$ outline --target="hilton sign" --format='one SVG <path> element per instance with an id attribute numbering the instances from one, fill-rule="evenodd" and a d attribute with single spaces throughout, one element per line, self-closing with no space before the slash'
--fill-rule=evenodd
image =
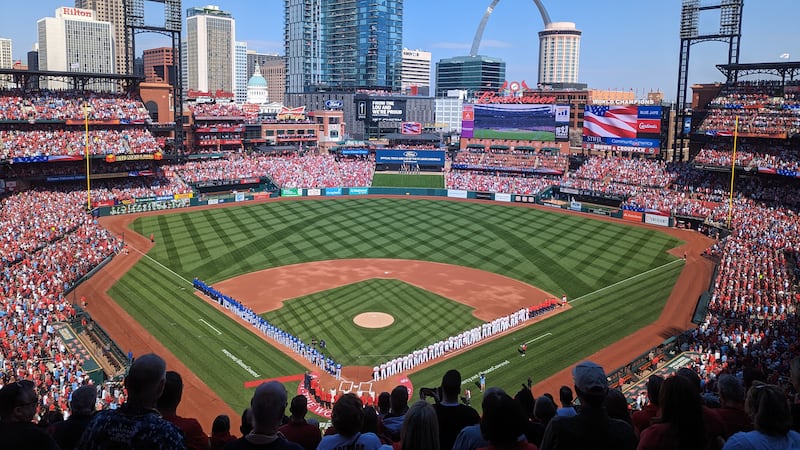
<path id="1" fill-rule="evenodd" d="M 91 10 L 76 8 L 64 7 L 60 9 L 62 10 L 62 15 L 67 16 L 73 16 L 90 18 L 94 16 L 94 12 L 95 11 Z"/>

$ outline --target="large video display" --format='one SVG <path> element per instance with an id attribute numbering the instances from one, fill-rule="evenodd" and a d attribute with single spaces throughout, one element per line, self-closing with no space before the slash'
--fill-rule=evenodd
<path id="1" fill-rule="evenodd" d="M 656 154 L 660 148 L 663 113 L 662 106 L 620 105 L 586 105 L 584 113 L 583 140 L 585 147 L 590 149 L 624 151 Z"/>
<path id="2" fill-rule="evenodd" d="M 554 141 L 556 136 L 556 105 L 552 104 L 475 104 L 465 106 L 462 123 L 462 137 L 467 138 L 548 141 Z"/>

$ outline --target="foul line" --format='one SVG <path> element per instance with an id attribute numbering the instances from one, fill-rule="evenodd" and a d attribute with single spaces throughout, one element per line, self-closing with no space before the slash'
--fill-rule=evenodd
<path id="1" fill-rule="evenodd" d="M 525 342 L 525 344 L 528 344 L 536 341 L 545 337 L 550 336 L 553 334 L 549 332 L 542 335 L 531 340 Z"/>
<path id="2" fill-rule="evenodd" d="M 194 286 L 192 282 L 185 278 L 180 275 L 164 265 L 151 257 L 142 251 L 135 247 L 131 246 L 134 250 L 138 252 L 145 258 L 150 260 L 156 264 L 174 275 L 178 278 L 184 281 L 188 284 Z"/>
<path id="3" fill-rule="evenodd" d="M 605 290 L 611 288 L 639 277 L 650 273 L 664 268 L 674 264 L 678 262 L 682 262 L 682 259 L 677 259 L 679 260 L 672 261 L 661 266 L 654 268 L 620 281 L 604 287 L 592 292 L 576 298 L 567 302 L 570 304 L 577 301 Z"/>
<path id="4" fill-rule="evenodd" d="M 207 326 L 216 332 L 217 332 L 218 335 L 222 335 L 222 332 L 221 332 L 216 328 L 206 321 L 203 318 L 197 319 L 202 322 Z"/>

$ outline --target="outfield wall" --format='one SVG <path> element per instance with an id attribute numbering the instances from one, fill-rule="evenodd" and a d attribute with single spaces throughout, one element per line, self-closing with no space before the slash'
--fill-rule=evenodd
<path id="1" fill-rule="evenodd" d="M 203 199 L 193 197 L 133 200 L 127 203 L 110 206 L 101 206 L 92 211 L 95 216 L 105 216 L 167 210 L 219 204 L 245 202 L 267 198 L 282 197 L 347 197 L 372 195 L 419 196 L 485 200 L 507 203 L 516 203 L 537 204 L 555 208 L 621 219 L 633 222 L 669 227 L 675 226 L 676 221 L 674 216 L 666 216 L 661 213 L 634 211 L 581 201 L 573 199 L 564 205 L 545 201 L 553 197 L 553 188 L 549 188 L 538 194 L 519 194 L 472 191 L 453 189 L 378 187 L 334 187 L 330 188 L 285 188 L 277 192 L 236 193 L 228 196 Z"/>

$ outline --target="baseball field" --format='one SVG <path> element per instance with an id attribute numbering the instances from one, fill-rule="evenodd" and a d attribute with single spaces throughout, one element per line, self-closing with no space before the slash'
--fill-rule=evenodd
<path id="1" fill-rule="evenodd" d="M 657 320 L 685 263 L 668 252 L 682 242 L 658 230 L 532 208 L 497 204 L 420 199 L 363 197 L 332 200 L 294 200 L 139 217 L 129 226 L 128 235 L 153 236 L 155 245 L 107 291 L 128 314 L 236 412 L 248 404 L 253 391 L 245 387 L 247 381 L 283 377 L 291 393 L 297 386 L 294 376 L 307 370 L 302 361 L 267 343 L 263 337 L 195 293 L 190 282 L 195 276 L 244 302 L 278 326 L 307 341 L 325 338 L 328 354 L 345 365 L 369 367 L 473 327 L 507 304 L 525 304 L 519 290 L 476 288 L 470 284 L 482 273 L 542 291 L 541 296 L 569 296 L 571 308 L 409 375 L 414 387 L 437 386 L 443 372 L 458 367 L 467 383 L 480 372 L 487 372 L 488 384 L 514 391 L 530 377 L 538 382 Z M 443 285 L 459 276 L 437 271 L 402 273 L 418 260 L 470 272 L 456 285 L 434 294 L 437 279 Z M 353 317 L 363 312 L 383 312 L 395 318 L 389 326 L 371 329 L 354 324 Z M 315 279 L 338 273 L 361 274 L 324 289 L 313 286 Z M 472 303 L 460 301 L 459 285 L 475 298 Z M 521 342 L 528 342 L 528 354 L 521 358 L 516 349 Z M 327 269 L 303 269 L 328 261 Z M 274 297 L 269 305 L 260 300 Z"/>

